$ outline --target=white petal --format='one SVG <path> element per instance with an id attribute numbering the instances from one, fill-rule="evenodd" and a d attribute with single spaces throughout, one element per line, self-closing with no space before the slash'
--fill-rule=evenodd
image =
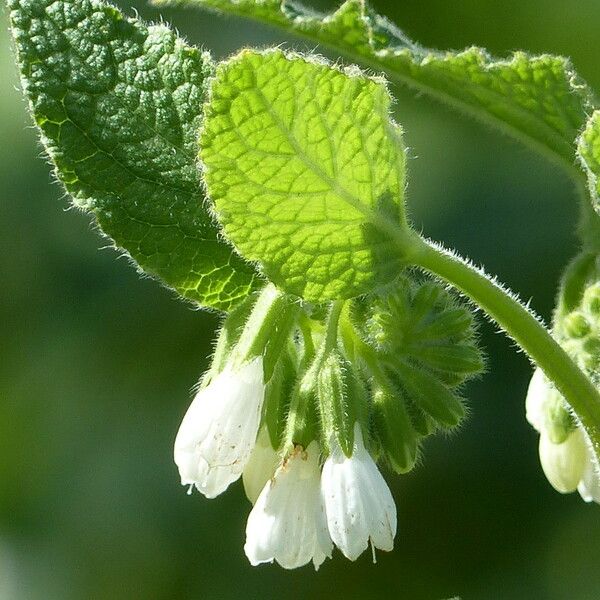
<path id="1" fill-rule="evenodd" d="M 392 550 L 397 526 L 396 507 L 390 490 L 372 458 L 365 449 L 358 423 L 355 427 L 355 443 L 352 456 L 348 459 L 336 443 L 324 464 L 321 484 L 326 510 L 329 532 L 333 541 L 347 558 L 354 561 L 368 547 L 369 541 L 377 548 L 387 551 Z"/>
<path id="2" fill-rule="evenodd" d="M 600 504 L 600 472 L 596 457 L 593 451 L 587 435 L 583 433 L 587 448 L 587 459 L 583 475 L 578 486 L 578 490 L 582 498 L 586 502 L 595 502 Z"/>
<path id="3" fill-rule="evenodd" d="M 536 368 L 531 378 L 528 389 L 526 399 L 526 417 L 529 423 L 539 432 L 543 430 L 545 419 L 544 406 L 549 389 L 543 373 L 540 368 Z"/>
<path id="4" fill-rule="evenodd" d="M 577 427 L 563 443 L 555 444 L 544 433 L 540 437 L 539 453 L 543 470 L 549 482 L 559 493 L 570 493 L 576 489 L 584 473 L 588 451 L 581 430 Z"/>
<path id="5" fill-rule="evenodd" d="M 277 471 L 272 479 L 266 484 L 250 514 L 247 522 L 245 552 L 252 565 L 276 561 L 283 567 L 287 569 L 297 568 L 306 564 L 312 560 L 316 569 L 331 554 L 332 544 L 327 531 L 325 516 L 320 491 L 319 449 L 316 442 L 312 442 L 305 452 L 298 448 L 292 455 Z"/>
<path id="6" fill-rule="evenodd" d="M 258 357 L 236 369 L 228 365 L 205 387 L 200 390 L 192 402 L 182 422 L 175 441 L 174 458 L 180 472 L 181 480 L 184 485 L 194 484 L 204 495 L 211 498 L 223 492 L 231 483 L 239 478 L 255 443 L 259 425 L 264 395 L 262 358 Z"/>
<path id="7" fill-rule="evenodd" d="M 245 467 L 242 475 L 245 493 L 250 501 L 254 504 L 266 484 L 273 476 L 280 462 L 279 454 L 272 447 L 266 427 L 263 427 L 259 433 L 255 446 Z"/>

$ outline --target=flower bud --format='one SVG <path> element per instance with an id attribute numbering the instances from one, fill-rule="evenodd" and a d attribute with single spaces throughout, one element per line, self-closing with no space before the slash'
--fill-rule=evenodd
<path id="1" fill-rule="evenodd" d="M 596 281 L 600 275 L 599 266 L 596 259 L 593 263 L 593 269 L 591 273 L 586 271 L 587 280 L 580 281 L 577 270 L 571 274 L 570 285 L 563 285 L 559 308 L 555 314 L 554 333 L 561 344 L 577 363 L 593 380 L 597 380 L 597 374 L 600 369 L 600 283 Z"/>
<path id="2" fill-rule="evenodd" d="M 459 391 L 460 385 L 483 369 L 483 358 L 476 344 L 472 315 L 468 308 L 459 304 L 441 284 L 427 280 L 414 280 L 404 277 L 394 293 L 373 299 L 371 308 L 366 310 L 367 315 L 366 324 L 362 329 L 366 343 L 373 348 L 374 356 L 380 363 L 381 369 L 373 375 L 383 389 L 387 389 L 387 396 L 392 396 L 405 405 L 400 409 L 396 407 L 389 410 L 391 416 L 383 417 L 387 400 L 379 401 L 379 423 L 389 418 L 399 420 L 398 427 L 403 429 L 407 445 L 395 449 L 388 453 L 395 469 L 403 471 L 415 461 L 417 433 L 424 437 L 441 428 L 452 428 L 458 425 L 466 413 Z M 384 446 L 392 447 L 393 433 L 380 424 L 380 438 Z M 405 418 L 405 414 L 409 414 L 411 435 Z M 356 327 L 361 330 L 360 322 Z"/>
<path id="3" fill-rule="evenodd" d="M 583 301 L 582 303 L 585 310 L 589 313 L 595 315 L 600 315 L 600 283 L 595 283 L 586 288 L 583 297 Z"/>
<path id="4" fill-rule="evenodd" d="M 537 368 L 532 376 L 529 386 L 526 399 L 526 418 L 535 429 L 546 436 L 553 442 L 558 444 L 566 440 L 575 427 L 573 420 L 561 395 L 546 379 L 541 369 Z"/>
<path id="5" fill-rule="evenodd" d="M 567 315 L 564 320 L 564 326 L 567 336 L 575 338 L 583 338 L 589 334 L 591 330 L 591 326 L 585 315 L 580 312 L 576 311 Z"/>
<path id="6" fill-rule="evenodd" d="M 547 479 L 556 490 L 562 493 L 569 493 L 578 490 L 582 498 L 587 502 L 593 501 L 600 502 L 600 478 L 597 461 L 588 439 L 582 427 L 574 422 L 561 395 L 545 378 L 542 372 L 539 368 L 534 371 L 528 390 L 526 402 L 527 419 L 540 434 L 539 449 L 540 462 Z"/>
<path id="7" fill-rule="evenodd" d="M 373 299 L 365 333 L 378 352 L 393 363 L 402 361 L 431 372 L 445 383 L 454 386 L 482 371 L 484 365 L 481 353 L 476 344 L 472 315 L 468 308 L 459 304 L 441 284 L 431 281 L 415 281 L 404 278 L 394 293 Z"/>
<path id="8" fill-rule="evenodd" d="M 383 455 L 393 470 L 399 473 L 406 473 L 412 469 L 416 461 L 418 449 L 418 435 L 414 427 L 406 407 L 405 403 L 400 395 L 393 395 L 381 388 L 376 388 L 373 394 L 373 417 L 374 433 L 379 442 Z"/>
<path id="9" fill-rule="evenodd" d="M 539 451 L 540 459 L 543 470 L 549 482 L 559 493 L 570 493 L 576 490 L 583 476 L 586 464 L 587 450 L 581 430 L 577 428 L 568 435 L 565 441 L 558 443 L 552 442 L 548 435 L 540 434 Z"/>
<path id="10" fill-rule="evenodd" d="M 366 392 L 358 374 L 354 370 L 349 361 L 344 358 L 338 350 L 334 350 L 324 359 L 317 377 L 317 393 L 324 443 L 328 451 L 330 442 L 334 440 L 336 445 L 340 447 L 346 456 L 351 456 L 354 445 L 354 439 L 355 425 L 358 421 L 362 427 L 367 425 L 367 405 Z"/>

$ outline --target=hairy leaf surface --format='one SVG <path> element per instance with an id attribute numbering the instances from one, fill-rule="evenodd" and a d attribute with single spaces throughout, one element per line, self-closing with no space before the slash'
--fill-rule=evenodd
<path id="1" fill-rule="evenodd" d="M 346 0 L 334 13 L 323 15 L 292 0 L 153 0 L 157 4 L 197 5 L 264 22 L 332 48 L 369 67 L 387 72 L 389 77 L 430 95 L 467 113 L 497 126 L 527 143 L 536 145 L 572 170 L 575 156 L 575 142 L 593 102 L 593 97 L 588 87 L 578 78 L 567 59 L 551 55 L 531 56 L 519 51 L 506 60 L 495 59 L 480 48 L 473 47 L 461 52 L 441 52 L 421 47 L 409 39 L 393 24 L 373 11 L 364 0 Z"/>
<path id="2" fill-rule="evenodd" d="M 389 119 L 390 97 L 383 81 L 365 77 L 358 70 L 342 71 L 328 64 L 275 50 L 263 53 L 247 51 L 218 66 L 208 101 L 200 144 L 207 186 L 226 234 L 247 259 L 259 261 L 270 278 L 284 289 L 314 302 L 355 296 L 393 279 L 401 267 L 392 237 L 384 232 L 405 225 L 403 201 L 404 183 L 404 149 L 399 128 Z"/>
<path id="3" fill-rule="evenodd" d="M 580 137 L 578 149 L 581 161 L 588 174 L 590 189 L 596 211 L 600 212 L 600 111 L 595 111 L 590 118 L 585 129 Z"/>
<path id="4" fill-rule="evenodd" d="M 197 139 L 206 80 L 213 70 L 210 56 L 186 45 L 166 26 L 147 26 L 138 19 L 127 19 L 115 8 L 99 0 L 10 0 L 12 27 L 22 74 L 22 81 L 46 149 L 56 168 L 56 173 L 78 206 L 95 214 L 100 227 L 148 273 L 157 276 L 187 298 L 206 306 L 227 310 L 251 291 L 256 277 L 253 270 L 233 253 L 230 247 L 218 239 L 218 232 L 204 206 L 196 167 Z"/>

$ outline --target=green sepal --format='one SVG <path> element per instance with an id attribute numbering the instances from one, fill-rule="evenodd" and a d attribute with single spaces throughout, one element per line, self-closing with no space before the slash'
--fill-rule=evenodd
<path id="1" fill-rule="evenodd" d="M 280 448 L 284 439 L 286 419 L 288 414 L 291 400 L 297 377 L 297 352 L 294 344 L 290 342 L 282 353 L 281 359 L 277 362 L 272 375 L 265 388 L 265 397 L 263 411 L 263 419 L 267 429 L 271 445 L 276 450 Z"/>
<path id="2" fill-rule="evenodd" d="M 407 393 L 416 405 L 439 424 L 445 427 L 453 427 L 459 424 L 465 415 L 465 409 L 458 395 L 441 382 L 433 375 L 421 369 L 413 367 L 400 363 L 396 366 L 398 377 Z"/>
<path id="3" fill-rule="evenodd" d="M 256 300 L 256 295 L 249 295 L 243 302 L 230 311 L 223 320 L 217 336 L 210 369 L 206 376 L 208 381 L 222 370 L 227 362 L 230 358 L 233 349 L 238 342 L 243 331 L 244 327 Z"/>
<path id="4" fill-rule="evenodd" d="M 376 387 L 373 392 L 373 433 L 378 447 L 392 469 L 399 474 L 408 472 L 413 468 L 417 460 L 419 444 L 419 435 L 414 426 L 401 393 L 393 394 L 380 387 Z"/>
<path id="5" fill-rule="evenodd" d="M 279 317 L 275 319 L 265 346 L 263 357 L 263 362 L 266 382 L 270 380 L 276 366 L 280 360 L 285 359 L 286 354 L 286 350 L 290 345 L 291 336 L 296 324 L 300 309 L 300 305 L 289 298 L 285 298 L 279 310 Z"/>
<path id="6" fill-rule="evenodd" d="M 473 321 L 472 315 L 462 307 L 459 308 L 449 309 L 442 313 L 425 326 L 420 329 L 419 336 L 421 340 L 434 340 L 444 336 L 450 337 L 458 341 L 468 337 L 472 331 Z"/>
<path id="7" fill-rule="evenodd" d="M 545 424 L 545 432 L 553 443 L 557 444 L 564 443 L 575 427 L 575 422 L 569 411 L 563 398 L 557 391 L 553 390 L 549 396 L 545 404 L 546 423 Z"/>
<path id="8" fill-rule="evenodd" d="M 434 370 L 450 372 L 458 376 L 464 377 L 480 373 L 484 367 L 484 362 L 480 351 L 476 346 L 468 344 L 462 345 L 415 345 L 412 349 L 412 355 L 430 368 Z"/>
<path id="9" fill-rule="evenodd" d="M 291 452 L 296 445 L 306 448 L 312 441 L 319 438 L 319 422 L 317 404 L 316 378 L 308 371 L 302 378 L 297 381 L 293 388 L 286 421 L 283 445 L 283 454 L 286 455 Z"/>
<path id="10" fill-rule="evenodd" d="M 279 290 L 273 284 L 267 284 L 257 296 L 255 303 L 246 321 L 242 332 L 234 350 L 234 360 L 241 363 L 262 355 L 265 382 L 268 382 L 272 375 L 276 365 L 287 345 L 295 325 L 300 307 L 294 300 Z"/>

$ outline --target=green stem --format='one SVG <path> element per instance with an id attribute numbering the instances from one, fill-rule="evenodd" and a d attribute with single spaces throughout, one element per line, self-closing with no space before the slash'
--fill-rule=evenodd
<path id="1" fill-rule="evenodd" d="M 447 281 L 471 299 L 489 315 L 529 356 L 555 385 L 575 412 L 590 438 L 597 455 L 600 456 L 600 395 L 592 383 L 551 335 L 538 318 L 512 294 L 476 267 L 432 242 L 413 234 L 414 247 L 412 258 L 417 265 Z M 406 246 L 406 236 L 398 231 L 398 238 L 403 250 Z"/>

